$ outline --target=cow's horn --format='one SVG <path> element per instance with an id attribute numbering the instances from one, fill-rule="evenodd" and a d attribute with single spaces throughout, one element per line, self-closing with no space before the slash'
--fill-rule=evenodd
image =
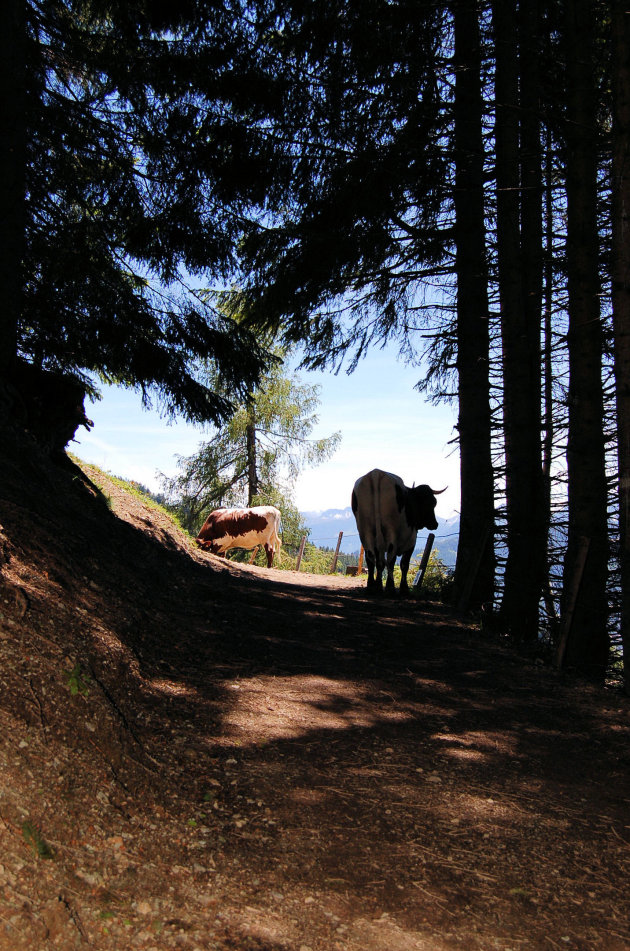
<path id="1" fill-rule="evenodd" d="M 438 495 L 443 493 L 449 487 L 447 486 L 441 490 L 435 490 L 433 489 L 431 490 L 434 495 Z"/>

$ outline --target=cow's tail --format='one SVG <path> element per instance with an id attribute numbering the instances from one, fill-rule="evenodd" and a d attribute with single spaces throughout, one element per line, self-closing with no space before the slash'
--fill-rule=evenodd
<path id="1" fill-rule="evenodd" d="M 380 550 L 381 556 L 384 542 L 384 536 L 381 518 L 381 477 L 374 481 L 373 505 L 374 545 L 374 556 L 378 559 Z"/>
<path id="2" fill-rule="evenodd" d="M 274 548 L 274 552 L 279 551 L 282 545 L 282 542 L 280 537 L 280 533 L 283 532 L 283 528 L 281 519 L 278 519 L 274 526 L 273 535 L 272 540 Z"/>

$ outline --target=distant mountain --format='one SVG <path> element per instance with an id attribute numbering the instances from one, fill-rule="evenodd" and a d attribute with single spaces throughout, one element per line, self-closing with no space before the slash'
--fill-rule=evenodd
<path id="1" fill-rule="evenodd" d="M 454 568 L 456 560 L 460 523 L 459 515 L 453 515 L 447 519 L 442 519 L 438 517 L 438 528 L 435 533 L 434 550 L 436 550 L 441 560 L 449 567 Z M 427 534 L 425 530 L 423 533 L 423 546 Z"/>
<path id="2" fill-rule="evenodd" d="M 324 511 L 301 513 L 310 531 L 309 541 L 319 547 L 336 548 L 339 532 L 344 532 L 340 550 L 347 553 L 360 550 L 360 541 L 352 509 L 348 507 L 344 509 L 328 509 Z"/>
<path id="3" fill-rule="evenodd" d="M 360 541 L 352 509 L 348 507 L 343 509 L 328 509 L 323 511 L 307 512 L 301 513 L 307 526 L 310 530 L 309 541 L 318 547 L 335 549 L 340 531 L 343 534 L 340 550 L 345 553 L 359 552 Z M 437 550 L 442 561 L 449 567 L 454 567 L 455 563 L 459 530 L 459 516 L 455 515 L 448 519 L 438 519 L 438 528 L 435 533 L 434 550 Z M 423 551 L 429 532 L 424 528 L 418 535 L 416 553 Z"/>

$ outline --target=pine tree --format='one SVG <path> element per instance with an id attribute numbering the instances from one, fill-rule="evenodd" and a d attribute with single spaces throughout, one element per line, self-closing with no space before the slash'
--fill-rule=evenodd
<path id="1" fill-rule="evenodd" d="M 613 239 L 612 264 L 612 297 L 614 321 L 616 393 L 618 428 L 618 449 L 621 587 L 621 623 L 626 689 L 630 694 L 630 258 L 628 254 L 628 237 L 630 226 L 630 19 L 625 2 L 613 0 L 613 106 L 612 217 Z"/>
<path id="2" fill-rule="evenodd" d="M 303 468 L 317 466 L 333 454 L 341 438 L 339 433 L 313 440 L 310 435 L 317 422 L 318 387 L 302 383 L 295 373 L 288 372 L 279 361 L 264 377 L 259 388 L 237 406 L 234 414 L 195 454 L 179 461 L 180 473 L 173 479 L 165 481 L 165 488 L 187 528 L 196 532 L 209 512 L 221 506 L 239 505 L 274 504 L 284 509 L 283 497 L 290 501 L 295 480 Z M 213 385 L 219 387 L 215 378 Z"/>
<path id="3" fill-rule="evenodd" d="M 155 4 L 139 0 L 11 0 L 4 43 L 2 86 L 4 109 L 0 232 L 7 303 L 1 317 L 2 371 L 19 355 L 39 366 L 98 377 L 140 389 L 146 399 L 154 395 L 169 414 L 181 413 L 193 420 L 220 420 L 229 412 L 230 396 L 247 393 L 265 366 L 265 355 L 253 335 L 214 308 L 199 289 L 228 277 L 236 267 L 235 249 L 248 220 L 282 194 L 282 159 L 265 129 L 265 120 L 282 99 L 283 79 L 252 53 L 251 26 L 236 4 L 233 11 L 198 0 Z M 210 390 L 197 379 L 196 364 L 205 357 L 215 359 L 225 384 L 222 395 Z"/>
<path id="4" fill-rule="evenodd" d="M 491 610 L 494 590 L 494 497 L 490 420 L 488 272 L 485 227 L 484 194 L 484 161 L 482 132 L 481 49 L 478 0 L 454 0 L 456 85 L 454 114 L 455 180 L 455 226 L 457 293 L 457 353 L 461 487 L 460 536 L 455 574 L 455 586 L 460 594 L 466 583 L 483 539 L 487 537 L 470 600 L 471 606 Z"/>
<path id="5" fill-rule="evenodd" d="M 539 54 L 539 29 L 538 0 L 515 1 L 493 3 L 493 21 L 495 36 L 495 118 L 497 202 L 497 252 L 501 308 L 504 436 L 506 473 L 507 557 L 501 613 L 502 625 L 520 639 L 534 641 L 538 638 L 540 600 L 546 564 L 546 528 L 548 520 L 543 491 L 541 424 L 541 384 L 542 206 L 538 64 Z"/>
<path id="6" fill-rule="evenodd" d="M 358 359 L 371 342 L 382 342 L 393 336 L 405 343 L 423 268 L 438 268 L 451 235 L 444 235 L 440 217 L 445 197 L 446 162 L 439 141 L 442 130 L 439 72 L 442 11 L 437 6 L 410 1 L 392 4 L 382 0 L 338 0 L 332 3 L 278 4 L 280 24 L 274 38 L 275 49 L 281 51 L 288 82 L 292 83 L 291 107 L 273 131 L 293 144 L 288 149 L 293 162 L 293 186 L 287 197 L 285 213 L 252 230 L 243 247 L 248 278 L 246 291 L 248 318 L 255 326 L 279 331 L 287 343 L 305 342 L 307 366 L 335 365 L 348 350 Z"/>
<path id="7" fill-rule="evenodd" d="M 3 306 L 0 310 L 0 379 L 5 376 L 17 349 L 17 322 L 22 310 L 22 259 L 24 248 L 26 205 L 25 199 L 26 143 L 25 117 L 26 113 L 26 43 L 25 13 L 23 0 L 8 0 L 3 16 L 3 28 L 0 34 L 0 141 L 0 282 L 3 289 Z"/>
<path id="8" fill-rule="evenodd" d="M 591 0 L 573 0 L 565 9 L 565 33 L 567 72 L 566 117 L 567 275 L 569 320 L 568 347 L 570 370 L 569 399 L 569 434 L 567 450 L 569 523 L 569 534 L 564 566 L 564 592 L 573 580 L 581 539 L 588 539 L 589 547 L 565 657 L 566 663 L 590 678 L 601 680 L 605 675 L 609 650 L 607 583 L 608 563 L 607 488 L 604 455 L 602 361 L 603 341 L 600 309 L 599 248 L 597 213 L 597 162 L 598 138 L 594 48 L 595 24 Z"/>

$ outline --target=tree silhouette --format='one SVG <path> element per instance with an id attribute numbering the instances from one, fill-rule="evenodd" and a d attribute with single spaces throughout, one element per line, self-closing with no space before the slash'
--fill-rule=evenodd
<path id="1" fill-rule="evenodd" d="M 3 41 L 2 97 L 4 106 L 0 231 L 7 305 L 0 316 L 1 374 L 7 376 L 18 355 L 41 367 L 96 377 L 140 389 L 146 401 L 154 397 L 165 411 L 200 421 L 226 418 L 232 397 L 246 394 L 267 364 L 265 354 L 253 334 L 213 307 L 211 298 L 201 292 L 209 280 L 222 281 L 235 269 L 236 248 L 249 214 L 259 213 L 280 190 L 281 161 L 260 120 L 276 102 L 282 82 L 252 56 L 247 19 L 202 1 L 153 3 L 113 0 L 11 0 Z M 214 358 L 223 384 L 221 395 L 201 382 L 196 371 L 199 360 Z"/>

